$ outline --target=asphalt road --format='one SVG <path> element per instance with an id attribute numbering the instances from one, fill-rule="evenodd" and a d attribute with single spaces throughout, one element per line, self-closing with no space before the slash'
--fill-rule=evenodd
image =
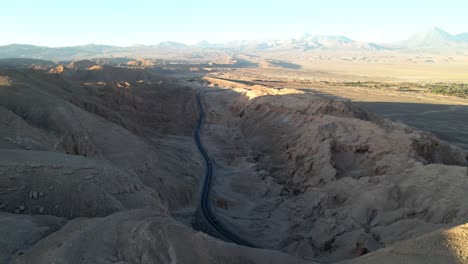
<path id="1" fill-rule="evenodd" d="M 234 232 L 230 230 L 219 221 L 216 217 L 212 209 L 211 204 L 211 191 L 213 179 L 213 165 L 212 161 L 202 143 L 200 136 L 200 132 L 204 122 L 205 116 L 200 94 L 198 94 L 196 99 L 199 113 L 199 119 L 196 127 L 193 134 L 195 142 L 205 162 L 206 173 L 205 176 L 202 191 L 200 205 L 200 209 L 207 225 L 216 233 L 227 241 L 235 243 L 239 245 L 251 247 L 258 248 L 258 247 L 235 234 Z"/>
<path id="2" fill-rule="evenodd" d="M 236 244 L 253 248 L 261 248 L 242 238 L 230 230 L 217 219 L 211 207 L 211 192 L 213 177 L 214 178 L 212 161 L 202 143 L 200 136 L 200 132 L 204 122 L 205 116 L 203 105 L 201 101 L 201 95 L 198 93 L 196 98 L 199 115 L 199 119 L 193 134 L 196 145 L 202 155 L 205 162 L 206 172 L 203 185 L 200 205 L 200 209 L 207 225 L 215 232 L 226 241 L 236 243 Z M 303 259 L 313 261 L 316 263 L 329 263 L 320 259 L 303 257 Z"/>

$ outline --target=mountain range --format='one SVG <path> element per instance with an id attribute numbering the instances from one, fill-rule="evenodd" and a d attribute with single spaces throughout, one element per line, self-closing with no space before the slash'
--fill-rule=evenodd
<path id="1" fill-rule="evenodd" d="M 433 27 L 415 34 L 404 41 L 391 44 L 380 44 L 369 42 L 357 41 L 344 36 L 315 35 L 307 34 L 301 37 L 275 40 L 243 40 L 212 44 L 207 41 L 202 41 L 192 45 L 168 41 L 153 45 L 136 45 L 125 47 L 92 44 L 79 46 L 55 48 L 40 46 L 16 44 L 0 46 L 0 58 L 23 58 L 46 59 L 70 59 L 96 57 L 111 57 L 136 55 L 149 56 L 160 53 L 195 52 L 204 52 L 214 50 L 230 52 L 273 52 L 277 51 L 290 52 L 298 52 L 321 51 L 325 50 L 334 51 L 383 51 L 387 50 L 404 51 L 454 52 L 463 52 L 468 51 L 468 32 L 453 35 L 437 27 Z"/>
<path id="2" fill-rule="evenodd" d="M 468 43 L 468 33 L 462 33 L 458 35 L 453 35 L 439 28 L 435 27 L 427 30 L 422 31 L 415 34 L 406 40 L 401 42 L 396 45 L 396 48 L 403 49 L 415 50 L 422 49 L 443 50 L 452 49 L 465 48 Z"/>

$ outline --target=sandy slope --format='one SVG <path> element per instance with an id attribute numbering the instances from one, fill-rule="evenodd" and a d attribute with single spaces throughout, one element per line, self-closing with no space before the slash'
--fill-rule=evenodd
<path id="1" fill-rule="evenodd" d="M 153 77 L 154 84 L 150 81 L 141 81 L 133 74 L 134 70 L 130 70 L 126 84 L 119 82 L 104 82 L 112 74 L 124 78 L 122 67 L 114 74 L 110 68 L 92 70 L 87 74 L 79 73 L 70 77 L 33 71 L 23 71 L 9 72 L 15 82 L 7 89 L 1 89 L 0 101 L 3 121 L 1 129 L 2 133 L 0 143 L 4 148 L 18 151 L 23 150 L 34 150 L 65 154 L 60 158 L 52 156 L 51 160 L 64 167 L 69 164 L 59 160 L 74 160 L 76 156 L 83 156 L 95 164 L 90 169 L 107 164 L 113 166 L 109 173 L 95 176 L 104 183 L 116 175 L 123 175 L 124 180 L 111 193 L 117 195 L 121 193 L 150 192 L 163 203 L 170 204 L 173 209 L 192 204 L 194 194 L 197 189 L 196 184 L 202 168 L 197 158 L 197 152 L 191 140 L 191 132 L 196 120 L 193 102 L 193 90 L 178 84 L 171 85 L 170 80 Z M 149 203 L 133 201 L 131 208 L 148 205 Z M 24 163 L 34 159 L 34 155 L 30 158 L 24 155 Z M 31 174 L 40 169 L 43 163 L 39 162 L 37 170 L 33 168 Z M 75 210 L 74 216 L 88 215 Z M 48 152 L 40 155 L 46 160 Z M 46 192 L 44 187 L 36 192 Z M 82 75 L 94 77 L 82 79 Z M 195 160 L 187 164 L 188 160 Z"/>
<path id="2" fill-rule="evenodd" d="M 398 241 L 420 235 L 444 226 L 465 222 L 468 215 L 468 205 L 463 198 L 466 189 L 467 155 L 463 150 L 412 128 L 373 116 L 349 103 L 329 100 L 298 92 L 258 89 L 216 92 L 207 92 L 205 96 L 208 123 L 204 139 L 208 145 L 208 151 L 215 157 L 217 178 L 216 188 L 218 211 L 231 224 L 231 228 L 239 229 L 245 238 L 264 246 L 303 256 L 319 256 L 333 260 L 351 258 L 392 244 Z"/>
<path id="3" fill-rule="evenodd" d="M 468 263 L 468 248 L 466 244 L 468 237 L 468 224 L 457 226 L 457 227 L 439 230 L 421 236 L 416 238 L 396 243 L 388 248 L 382 249 L 375 252 L 345 263 L 362 264 L 369 263 L 380 263 L 384 264 L 397 263 L 431 264 L 442 263 L 455 263 L 457 264 Z"/>
<path id="4" fill-rule="evenodd" d="M 143 70 L 106 67 L 93 67 L 88 70 L 79 69 L 82 65 L 74 64 L 79 71 L 62 67 L 52 71 L 22 70 L 3 70 L 4 81 L 0 90 L 0 192 L 0 235 L 0 262 L 17 263 L 303 263 L 304 261 L 279 252 L 246 248 L 223 242 L 191 229 L 190 222 L 198 200 L 199 181 L 203 173 L 199 154 L 193 143 L 192 133 L 197 117 L 194 101 L 195 90 L 178 81 L 154 75 Z M 173 212 L 185 225 L 170 217 Z"/>
<path id="5" fill-rule="evenodd" d="M 59 231 L 38 242 L 24 254 L 17 257 L 12 263 L 130 263 L 249 263 L 306 263 L 292 257 L 278 252 L 263 250 L 257 250 L 238 246 L 219 241 L 202 233 L 196 232 L 187 227 L 167 217 L 164 213 L 153 210 L 141 209 L 114 214 L 104 218 L 84 219 L 76 219 L 69 222 Z"/>
<path id="6" fill-rule="evenodd" d="M 197 119 L 194 101 L 195 88 L 176 80 L 159 76 L 144 70 L 97 66 L 85 61 L 50 71 L 30 70 L 1 70 L 0 99 L 0 247 L 0 261 L 18 263 L 301 263 L 304 256 L 336 261 L 357 257 L 354 263 L 381 263 L 423 262 L 428 255 L 433 262 L 466 263 L 466 226 L 444 231 L 432 231 L 465 223 L 468 216 L 468 205 L 464 195 L 467 188 L 467 153 L 461 149 L 410 127 L 376 117 L 347 102 L 329 100 L 292 89 L 277 90 L 261 86 L 223 90 L 206 88 L 203 97 L 207 119 L 202 134 L 202 139 L 215 163 L 214 203 L 219 219 L 252 243 L 277 251 L 251 249 L 223 242 L 190 229 L 190 215 L 197 204 L 199 184 L 203 169 L 200 157 L 193 143 L 192 132 Z M 177 215 L 185 224 L 174 220 L 171 215 Z"/>

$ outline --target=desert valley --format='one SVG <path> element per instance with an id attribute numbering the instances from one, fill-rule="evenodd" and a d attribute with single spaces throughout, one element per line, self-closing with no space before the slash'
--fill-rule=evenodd
<path id="1" fill-rule="evenodd" d="M 123 47 L 102 45 L 91 45 L 57 48 L 17 44 L 0 46 L 0 263 L 343 263 L 468 263 L 468 86 L 468 33 L 453 35 L 439 28 L 430 28 L 398 43 L 382 44 L 358 41 L 342 36 L 305 35 L 299 38 L 211 43 L 204 41 L 191 45 L 174 42 Z"/>

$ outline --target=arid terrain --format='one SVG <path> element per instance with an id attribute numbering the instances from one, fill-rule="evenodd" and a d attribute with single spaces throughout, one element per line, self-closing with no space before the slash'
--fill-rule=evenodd
<path id="1" fill-rule="evenodd" d="M 433 66 L 424 55 L 367 54 L 366 60 L 346 60 L 348 52 L 329 54 L 323 52 L 309 53 L 307 58 L 296 58 L 277 50 L 268 54 L 243 52 L 220 52 L 187 56 L 137 59 L 108 57 L 80 60 L 1 59 L 0 67 L 0 263 L 468 263 L 468 204 L 465 195 L 468 185 L 468 100 L 463 92 L 468 62 L 465 54 L 437 56 Z M 202 213 L 201 194 L 206 185 L 207 164 L 213 168 L 209 202 L 215 217 L 211 224 Z M 222 225 L 254 246 L 236 245 L 212 225 Z M 432 87 L 456 83 L 456 93 L 437 93 Z M 209 160 L 203 154 L 193 136 L 198 133 Z M 203 107 L 197 107 L 197 95 Z"/>
<path id="2" fill-rule="evenodd" d="M 202 77 L 207 81 L 220 86 L 249 88 L 256 85 L 265 86 L 271 88 L 291 88 L 301 90 L 302 92 L 334 100 L 349 101 L 371 112 L 393 120 L 402 122 L 422 130 L 431 132 L 443 139 L 455 143 L 468 150 L 468 123 L 466 119 L 468 112 L 468 95 L 454 96 L 432 93 L 426 86 L 432 85 L 421 81 L 407 82 L 402 82 L 394 80 L 380 81 L 371 81 L 367 78 L 363 79 L 340 76 L 319 74 L 313 71 L 296 72 L 292 71 L 285 71 L 274 69 L 238 69 L 220 72 L 214 72 Z M 466 85 L 468 91 L 468 84 Z"/>
<path id="3" fill-rule="evenodd" d="M 253 91 L 237 90 L 237 95 L 228 91 L 206 93 L 206 104 L 213 110 L 209 112 L 206 140 L 213 156 L 217 157 L 216 170 L 218 175 L 215 187 L 216 199 L 219 205 L 218 213 L 234 227 L 243 231 L 244 236 L 265 247 L 278 249 L 292 254 L 311 258 L 320 256 L 329 261 L 345 259 L 388 246 L 397 241 L 414 237 L 447 224 L 464 224 L 466 211 L 462 196 L 467 170 L 466 152 L 460 148 L 453 146 L 406 126 L 376 117 L 348 103 L 332 101 L 292 90 L 268 93 Z"/>

